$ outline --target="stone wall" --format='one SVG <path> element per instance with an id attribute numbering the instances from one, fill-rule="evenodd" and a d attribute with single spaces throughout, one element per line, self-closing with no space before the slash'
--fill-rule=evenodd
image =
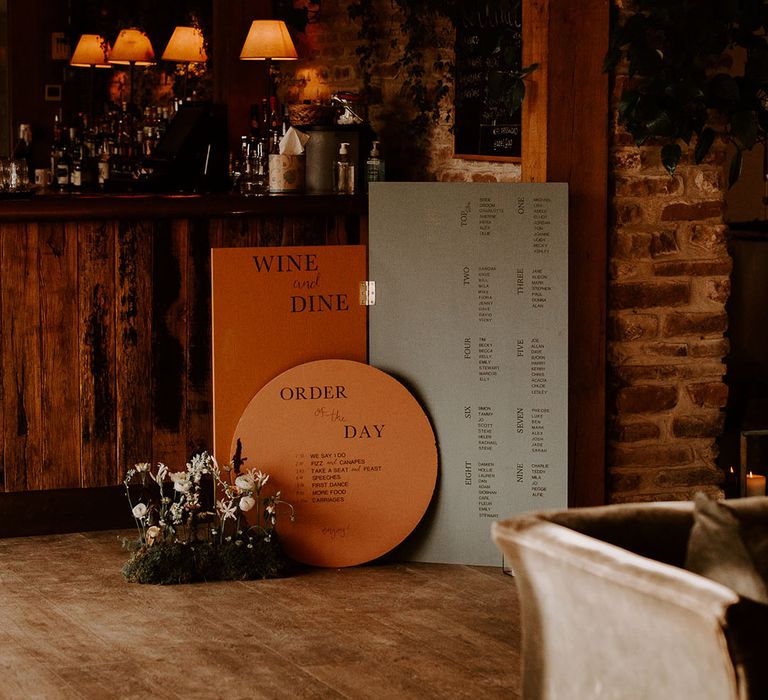
<path id="1" fill-rule="evenodd" d="M 608 479 L 609 498 L 612 502 L 687 498 L 700 489 L 718 496 L 721 476 L 716 464 L 716 436 L 721 432 L 727 389 L 723 381 L 727 321 L 724 306 L 729 293 L 730 258 L 727 251 L 723 213 L 724 183 L 722 151 L 715 151 L 703 165 L 695 166 L 687 154 L 673 178 L 660 165 L 658 148 L 632 146 L 630 137 L 613 126 L 611 155 L 610 268 L 608 335 L 609 416 Z M 400 92 L 402 83 L 392 66 L 394 55 L 381 55 L 369 111 L 372 124 L 380 135 L 390 178 L 456 181 L 520 181 L 520 168 L 515 164 L 452 159 L 452 136 L 446 123 L 430 131 L 427 150 L 420 157 L 395 127 L 409 112 Z M 348 0 L 325 0 L 320 22 L 309 25 L 299 44 L 300 62 L 282 65 L 282 93 L 291 100 L 326 98 L 336 90 L 359 90 L 363 87 L 355 51 L 358 29 L 347 16 Z M 386 34 L 397 36 L 398 18 L 390 13 Z M 446 29 L 442 51 L 450 51 L 454 35 Z M 392 6 L 382 0 L 382 9 Z"/>

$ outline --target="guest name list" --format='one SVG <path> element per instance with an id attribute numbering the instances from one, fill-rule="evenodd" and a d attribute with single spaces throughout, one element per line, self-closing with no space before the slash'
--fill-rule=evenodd
<path id="1" fill-rule="evenodd" d="M 441 475 L 437 500 L 408 553 L 409 558 L 424 561 L 473 564 L 499 564 L 501 560 L 488 535 L 491 521 L 532 509 L 564 507 L 567 497 L 567 187 L 559 184 L 422 184 L 378 183 L 371 189 L 370 278 L 376 281 L 378 300 L 370 312 L 369 350 L 372 364 L 398 376 L 414 387 L 432 420 L 438 439 Z"/>

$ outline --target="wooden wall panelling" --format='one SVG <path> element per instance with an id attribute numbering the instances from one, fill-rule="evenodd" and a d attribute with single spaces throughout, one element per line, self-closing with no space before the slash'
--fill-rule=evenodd
<path id="1" fill-rule="evenodd" d="M 274 218 L 272 217 L 252 217 L 245 220 L 245 222 L 248 228 L 250 240 L 252 246 L 258 246 L 273 245 L 266 242 L 269 240 L 269 229 L 266 223 L 266 218 Z M 278 241 L 275 245 L 281 245 Z"/>
<path id="2" fill-rule="evenodd" d="M 187 408 L 186 403 L 188 352 L 187 335 L 187 292 L 188 224 L 186 220 L 161 220 L 154 223 L 153 264 L 152 343 L 153 448 L 154 461 L 162 461 L 174 470 L 182 469 L 187 460 Z"/>
<path id="3" fill-rule="evenodd" d="M 187 451 L 189 455 L 205 451 L 213 452 L 211 341 L 211 286 L 210 249 L 218 243 L 217 227 L 204 220 L 191 220 L 189 230 L 189 248 L 187 281 L 188 315 L 188 328 L 187 404 Z"/>
<path id="4" fill-rule="evenodd" d="M 118 409 L 117 416 L 117 466 L 120 477 L 138 462 L 153 462 L 152 349 L 152 274 L 153 228 L 149 222 L 122 219 L 118 222 L 115 276 L 116 296 L 116 393 Z"/>
<path id="5" fill-rule="evenodd" d="M 208 223 L 208 230 L 209 228 L 208 237 L 210 242 L 211 248 L 223 247 L 224 232 L 226 223 L 226 219 L 210 219 Z"/>
<path id="6" fill-rule="evenodd" d="M 296 217 L 286 216 L 282 218 L 282 220 L 280 228 L 282 233 L 279 245 L 290 246 L 301 245 L 297 242 L 303 240 L 301 227 L 298 223 Z"/>
<path id="7" fill-rule="evenodd" d="M 5 474 L 5 490 L 10 491 L 40 489 L 42 485 L 41 349 L 40 336 L 40 297 L 38 245 L 38 229 L 36 224 L 19 224 L 4 227 L 2 233 L 2 302 L 3 410 L 4 414 L 3 455 Z"/>
<path id="8" fill-rule="evenodd" d="M 118 471 L 116 459 L 116 380 L 115 333 L 115 256 L 116 224 L 102 221 L 78 223 L 80 378 L 81 443 L 83 487 L 108 486 L 118 483 L 123 477 Z"/>
<path id="9" fill-rule="evenodd" d="M 325 239 L 328 244 L 344 245 L 357 243 L 359 239 L 360 217 L 350 217 L 343 215 L 336 215 L 328 219 Z"/>
<path id="10" fill-rule="evenodd" d="M 81 465 L 81 439 L 78 325 L 79 312 L 78 295 L 78 234 L 77 223 L 39 223 L 38 232 L 40 275 L 40 319 L 42 370 L 41 396 L 42 416 L 42 479 L 40 489 L 79 488 L 82 482 Z"/>
<path id="11" fill-rule="evenodd" d="M 243 247 L 256 246 L 260 245 L 259 236 L 259 227 L 255 220 L 244 217 L 221 219 L 220 221 L 218 244 L 221 247 Z"/>
<path id="12" fill-rule="evenodd" d="M 63 221 L 53 218 L 41 223 L 4 223 L 0 230 L 0 481 L 0 491 L 61 490 L 120 485 L 126 469 L 139 461 L 164 461 L 177 470 L 192 453 L 210 448 L 212 388 L 210 357 L 210 248 L 219 246 L 300 245 L 342 241 L 350 229 L 365 225 L 342 215 L 319 215 L 312 220 L 274 214 L 192 220 Z"/>
<path id="13" fill-rule="evenodd" d="M 300 245 L 294 239 L 291 232 L 283 227 L 283 216 L 272 215 L 262 218 L 259 223 L 261 229 L 259 245 L 266 246 L 283 246 Z"/>
<path id="14" fill-rule="evenodd" d="M 328 223 L 331 217 L 309 217 L 287 216 L 283 218 L 283 225 L 284 235 L 290 235 L 291 245 L 322 245 L 326 243 Z"/>
<path id="15" fill-rule="evenodd" d="M 251 245 L 256 246 L 262 246 L 266 245 L 265 240 L 266 231 L 264 218 L 247 218 L 247 223 L 250 233 Z"/>

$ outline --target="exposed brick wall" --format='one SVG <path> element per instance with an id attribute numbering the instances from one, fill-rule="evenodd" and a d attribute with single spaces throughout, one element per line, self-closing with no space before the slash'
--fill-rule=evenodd
<path id="1" fill-rule="evenodd" d="M 384 48 L 372 79 L 372 93 L 369 105 L 369 119 L 380 138 L 389 179 L 413 179 L 439 181 L 456 181 L 507 182 L 520 180 L 519 164 L 453 159 L 453 136 L 445 120 L 432 128 L 426 136 L 427 148 L 421 151 L 413 148 L 412 140 L 405 135 L 402 127 L 409 114 L 409 105 L 401 93 L 402 81 L 393 64 L 397 56 L 394 49 Z M 290 101 L 328 99 L 333 92 L 348 90 L 360 92 L 364 88 L 355 48 L 359 45 L 357 24 L 350 20 L 347 11 L 349 0 L 324 0 L 318 23 L 309 24 L 304 35 L 299 36 L 299 62 L 281 64 L 281 95 Z M 380 0 L 378 11 L 384 22 L 382 33 L 389 37 L 399 37 L 400 19 L 389 0 Z M 455 34 L 449 23 L 440 29 L 441 44 L 439 49 L 444 57 L 451 59 Z M 452 104 L 452 94 L 446 102 Z"/>
<path id="2" fill-rule="evenodd" d="M 691 154 L 686 152 L 673 178 L 668 175 L 660 163 L 658 146 L 635 147 L 626 133 L 614 126 L 611 153 L 612 184 L 610 245 L 608 355 L 610 385 L 608 447 L 609 495 L 612 502 L 690 498 L 698 489 L 719 497 L 722 475 L 715 462 L 717 455 L 716 439 L 722 432 L 727 391 L 723 359 L 728 350 L 725 304 L 729 294 L 732 262 L 726 247 L 726 228 L 723 221 L 725 183 L 723 150 L 715 148 L 703 165 L 694 165 Z M 622 77 L 615 82 L 614 101 L 618 98 Z"/>
<path id="3" fill-rule="evenodd" d="M 719 496 L 720 472 L 715 465 L 717 437 L 721 431 L 726 397 L 723 358 L 727 352 L 725 303 L 729 294 L 731 261 L 726 248 L 726 228 L 723 223 L 724 191 L 723 152 L 716 150 L 702 166 L 693 165 L 687 153 L 673 178 L 660 165 L 659 148 L 633 146 L 628 135 L 613 127 L 611 157 L 612 188 L 610 242 L 608 352 L 610 386 L 608 439 L 609 498 L 612 502 L 687 498 L 700 489 Z M 440 125 L 428 135 L 429 151 L 420 155 L 409 148 L 398 128 L 409 110 L 400 93 L 401 82 L 392 65 L 393 55 L 380 56 L 369 113 L 373 125 L 381 137 L 389 175 L 394 178 L 457 181 L 520 181 L 519 165 L 452 159 L 452 136 L 447 125 Z M 347 17 L 348 0 L 324 0 L 320 22 L 310 25 L 299 46 L 300 62 L 281 65 L 283 94 L 291 100 L 326 98 L 336 90 L 361 90 L 362 84 L 356 54 L 357 28 Z M 396 36 L 398 23 L 387 0 L 382 0 L 382 9 L 389 8 L 390 25 L 383 30 Z M 450 51 L 454 35 L 446 29 L 442 51 Z"/>

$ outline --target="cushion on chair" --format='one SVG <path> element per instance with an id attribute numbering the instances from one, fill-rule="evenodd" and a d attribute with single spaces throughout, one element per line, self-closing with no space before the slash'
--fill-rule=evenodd
<path id="1" fill-rule="evenodd" d="M 685 568 L 724 585 L 742 596 L 761 603 L 768 604 L 768 585 L 758 566 L 758 561 L 762 568 L 766 565 L 765 554 L 768 548 L 768 529 L 765 523 L 750 522 L 748 518 L 744 528 L 737 516 L 726 504 L 710 500 L 704 493 L 698 493 L 694 500 L 694 523 L 689 536 Z"/>
<path id="2" fill-rule="evenodd" d="M 493 525 L 493 537 L 516 574 L 523 628 L 524 697 L 528 700 L 597 700 L 609 697 L 636 700 L 691 697 L 700 700 L 768 700 L 768 606 L 756 601 L 768 596 L 768 587 L 758 574 L 768 569 L 768 498 L 743 498 L 714 503 L 700 496 L 695 508 L 692 502 L 622 504 L 525 514 Z M 739 580 L 722 583 L 730 566 Z M 680 570 L 687 558 L 692 571 Z"/>

